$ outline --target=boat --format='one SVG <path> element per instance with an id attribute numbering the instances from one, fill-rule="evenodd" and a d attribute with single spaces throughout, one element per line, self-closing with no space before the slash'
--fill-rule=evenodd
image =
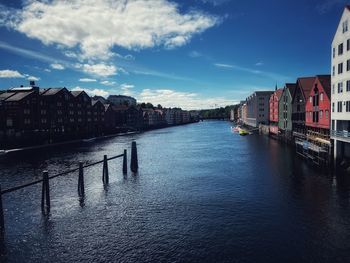
<path id="1" fill-rule="evenodd" d="M 236 127 L 231 127 L 232 132 L 239 132 L 240 127 L 238 126 L 234 126 Z"/>
<path id="2" fill-rule="evenodd" d="M 243 129 L 240 128 L 239 131 L 239 135 L 243 136 L 248 135 L 249 135 L 249 132 L 247 130 Z"/>

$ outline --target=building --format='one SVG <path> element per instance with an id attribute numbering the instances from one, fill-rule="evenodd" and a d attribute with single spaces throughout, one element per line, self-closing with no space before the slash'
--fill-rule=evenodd
<path id="1" fill-rule="evenodd" d="M 106 99 L 110 102 L 117 106 L 120 105 L 132 106 L 136 106 L 137 102 L 135 98 L 129 96 L 121 95 L 111 95 Z"/>
<path id="2" fill-rule="evenodd" d="M 75 116 L 75 122 L 77 126 L 77 131 L 79 135 L 80 136 L 84 137 L 88 137 L 89 135 L 93 130 L 92 119 L 91 114 L 92 116 L 92 102 L 90 96 L 84 91 L 71 91 L 71 95 L 72 94 L 74 98 Z"/>
<path id="3" fill-rule="evenodd" d="M 273 134 L 278 135 L 278 131 L 279 131 L 278 127 L 279 115 L 279 101 L 283 92 L 283 88 L 277 89 L 277 86 L 276 89 L 274 93 L 270 96 L 269 105 L 270 110 L 269 123 L 270 121 L 269 130 L 270 134 Z"/>
<path id="4" fill-rule="evenodd" d="M 182 123 L 189 123 L 191 119 L 190 117 L 190 113 L 187 111 L 182 111 Z"/>
<path id="5" fill-rule="evenodd" d="M 295 92 L 293 97 L 292 104 L 292 117 L 293 135 L 295 138 L 299 138 L 301 140 L 306 140 L 305 111 L 305 106 L 308 99 L 314 83 L 316 78 L 314 77 L 302 77 L 297 79 Z"/>
<path id="6" fill-rule="evenodd" d="M 292 83 L 287 83 L 284 87 L 279 101 L 278 118 L 278 126 L 280 134 L 283 138 L 287 140 L 292 141 L 293 136 L 292 135 L 292 101 L 294 93 L 296 88 L 296 84 Z"/>
<path id="7" fill-rule="evenodd" d="M 245 124 L 246 124 L 253 127 L 258 127 L 260 123 L 261 124 L 265 124 L 265 125 L 269 124 L 269 103 L 270 97 L 273 93 L 273 91 L 256 91 L 246 99 L 247 111 L 247 118 Z"/>
<path id="8" fill-rule="evenodd" d="M 305 109 L 306 113 L 305 119 L 305 123 L 307 131 L 306 134 L 307 134 L 306 138 L 307 144 L 303 143 L 303 144 L 308 146 L 308 153 L 316 163 L 328 163 L 331 149 L 330 135 L 331 107 L 331 75 L 317 75 L 310 92 L 309 97 L 306 101 Z"/>
<path id="9" fill-rule="evenodd" d="M 332 76 L 331 81 L 332 92 L 331 97 L 331 105 L 332 109 L 331 116 L 331 138 L 334 143 L 334 159 L 337 161 L 350 161 L 350 33 L 349 29 L 350 17 L 350 6 L 346 6 L 344 10 L 339 23 L 332 43 L 331 72 Z"/>
<path id="10" fill-rule="evenodd" d="M 174 125 L 175 123 L 175 111 L 173 109 L 169 108 L 164 110 L 165 114 L 165 120 L 168 126 L 169 125 Z"/>

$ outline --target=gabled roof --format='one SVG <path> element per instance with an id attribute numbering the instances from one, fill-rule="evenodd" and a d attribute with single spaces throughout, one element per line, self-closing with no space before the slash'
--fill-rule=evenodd
<path id="1" fill-rule="evenodd" d="M 81 94 L 85 91 L 82 90 L 78 90 L 74 91 L 70 91 L 71 94 L 75 97 L 79 96 Z"/>
<path id="2" fill-rule="evenodd" d="M 278 101 L 281 97 L 283 92 L 283 88 L 281 88 L 277 89 L 274 93 L 276 95 L 278 99 Z"/>
<path id="3" fill-rule="evenodd" d="M 66 88 L 46 88 L 48 89 L 40 90 L 40 94 L 44 96 L 50 96 L 55 95 L 62 90 Z"/>
<path id="4" fill-rule="evenodd" d="M 0 93 L 0 100 L 4 100 L 16 94 L 14 93 L 16 92 L 3 92 L 5 93 Z"/>
<path id="5" fill-rule="evenodd" d="M 98 104 L 101 104 L 103 107 L 104 105 L 101 101 L 97 100 L 92 100 L 91 102 L 93 107 Z"/>
<path id="6" fill-rule="evenodd" d="M 34 93 L 35 92 L 18 92 L 12 96 L 8 97 L 6 100 L 7 103 L 9 100 L 9 102 L 20 101 L 26 97 Z"/>
<path id="7" fill-rule="evenodd" d="M 287 83 L 286 82 L 285 87 L 289 92 L 292 98 L 293 98 L 296 88 L 296 84 L 292 83 Z"/>
<path id="8" fill-rule="evenodd" d="M 321 84 L 329 99 L 331 99 L 331 75 L 319 75 L 315 76 L 317 77 Z"/>
<path id="9" fill-rule="evenodd" d="M 297 79 L 297 88 L 300 88 L 304 97 L 304 99 L 307 99 L 309 96 L 310 92 L 312 89 L 314 82 L 316 78 L 317 77 L 302 77 Z"/>

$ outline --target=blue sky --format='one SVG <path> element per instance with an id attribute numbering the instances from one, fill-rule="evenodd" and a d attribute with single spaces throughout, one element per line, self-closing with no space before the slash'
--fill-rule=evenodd
<path id="1" fill-rule="evenodd" d="M 134 96 L 140 101 L 146 101 L 171 107 L 178 106 L 186 109 L 201 108 L 209 108 L 231 104 L 243 99 L 255 90 L 274 89 L 276 82 L 280 87 L 286 82 L 294 82 L 297 77 L 318 74 L 329 74 L 331 43 L 346 1 L 340 0 L 248 0 L 244 1 L 232 0 L 196 0 L 178 1 L 156 0 L 104 0 L 98 1 L 86 0 L 58 1 L 10 0 L 0 2 L 0 90 L 28 83 L 28 79 L 34 79 L 40 87 L 55 87 L 64 86 L 70 89 L 84 89 L 92 95 L 124 94 Z"/>

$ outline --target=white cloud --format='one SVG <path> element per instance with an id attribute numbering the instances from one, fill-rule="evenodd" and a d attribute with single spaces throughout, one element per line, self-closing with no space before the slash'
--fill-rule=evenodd
<path id="1" fill-rule="evenodd" d="M 50 69 L 44 69 L 44 71 L 48 72 L 52 72 L 51 71 Z"/>
<path id="2" fill-rule="evenodd" d="M 100 64 L 86 64 L 80 65 L 82 64 L 77 64 L 77 68 L 81 68 L 84 72 L 90 74 L 105 77 L 112 76 L 117 74 L 117 68 L 113 65 L 109 65 L 102 63 L 98 63 Z"/>
<path id="3" fill-rule="evenodd" d="M 264 77 L 275 80 L 287 81 L 290 80 L 290 77 L 277 73 L 264 71 L 253 69 L 245 67 L 239 66 L 232 64 L 226 64 L 218 63 L 214 63 L 214 67 L 215 66 L 219 68 L 222 68 L 230 70 L 237 70 L 261 76 L 262 77 Z"/>
<path id="4" fill-rule="evenodd" d="M 232 65 L 219 63 L 215 63 L 214 66 L 221 68 L 230 68 L 230 69 L 235 67 Z"/>
<path id="5" fill-rule="evenodd" d="M 101 81 L 100 83 L 107 86 L 112 86 L 116 84 L 116 82 L 115 81 L 111 81 L 105 80 L 106 81 Z"/>
<path id="6" fill-rule="evenodd" d="M 72 91 L 79 91 L 83 90 L 84 91 L 90 96 L 100 96 L 107 97 L 109 94 L 109 92 L 101 89 L 96 89 L 82 88 L 78 86 L 74 88 L 73 87 Z"/>
<path id="7" fill-rule="evenodd" d="M 192 109 L 206 109 L 208 108 L 225 106 L 234 104 L 238 101 L 231 100 L 226 98 L 218 97 L 214 97 L 208 98 L 202 97 L 195 93 L 187 92 L 182 92 L 169 89 L 154 89 L 156 90 L 149 89 L 145 89 L 138 95 L 138 101 L 145 102 L 150 102 L 155 105 L 160 104 L 166 107 L 180 107 L 183 109 L 191 110 Z"/>
<path id="8" fill-rule="evenodd" d="M 8 70 L 0 70 L 0 78 L 23 78 L 26 77 L 17 71 L 15 70 L 10 70 L 6 69 Z"/>
<path id="9" fill-rule="evenodd" d="M 58 63 L 53 63 L 49 66 L 51 66 L 51 68 L 58 70 L 63 70 L 66 68 L 64 66 Z"/>
<path id="10" fill-rule="evenodd" d="M 189 42 L 192 37 L 219 23 L 220 19 L 215 16 L 196 10 L 185 12 L 181 11 L 176 3 L 165 0 L 102 0 L 98 1 L 92 0 L 79 0 L 69 1 L 53 0 L 51 1 L 27 1 L 22 10 L 18 11 L 17 19 L 7 24 L 16 30 L 25 34 L 29 37 L 40 40 L 46 45 L 54 44 L 69 49 L 78 47 L 83 57 L 88 58 L 109 59 L 112 55 L 112 47 L 118 46 L 128 49 L 137 49 L 151 48 L 156 46 L 173 47 L 181 46 Z M 75 53 L 68 53 L 69 57 Z"/>
<path id="11" fill-rule="evenodd" d="M 40 79 L 40 78 L 33 76 L 29 76 L 28 75 L 27 80 L 32 81 L 39 81 Z"/>
<path id="12" fill-rule="evenodd" d="M 256 63 L 255 66 L 263 66 L 265 64 L 261 61 L 260 61 Z"/>
<path id="13" fill-rule="evenodd" d="M 135 57 L 133 55 L 129 54 L 127 55 L 125 55 L 124 58 L 126 60 L 135 60 Z"/>
<path id="14" fill-rule="evenodd" d="M 202 55 L 200 52 L 196 51 L 191 51 L 189 54 L 190 57 L 195 58 L 201 57 Z"/>
<path id="15" fill-rule="evenodd" d="M 82 78 L 78 80 L 81 82 L 95 82 L 98 80 L 94 79 L 86 78 Z"/>
<path id="16" fill-rule="evenodd" d="M 135 95 L 133 94 L 135 93 L 131 90 L 134 88 L 134 85 L 124 83 L 120 85 L 120 89 L 122 90 L 122 95 L 131 96 Z"/>

